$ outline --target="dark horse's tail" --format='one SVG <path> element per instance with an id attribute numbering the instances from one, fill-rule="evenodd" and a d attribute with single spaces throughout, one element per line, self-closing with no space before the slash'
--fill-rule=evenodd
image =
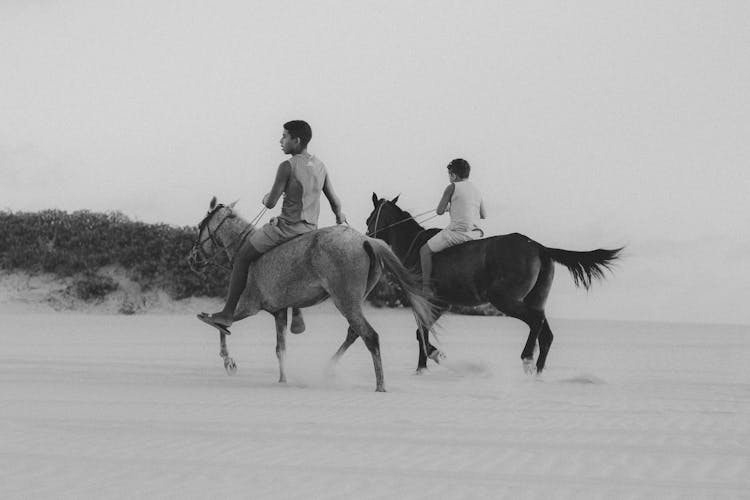
<path id="1" fill-rule="evenodd" d="M 421 292 L 420 286 L 414 274 L 404 267 L 396 256 L 384 242 L 371 238 L 364 242 L 364 247 L 371 259 L 371 266 L 380 265 L 394 277 L 406 294 L 421 332 L 423 328 L 430 329 L 435 322 L 435 309 L 431 303 Z"/>
<path id="2" fill-rule="evenodd" d="M 613 263 L 619 256 L 624 247 L 610 250 L 606 249 L 598 249 L 590 251 L 572 251 L 543 247 L 544 252 L 554 261 L 567 267 L 570 272 L 577 287 L 583 286 L 587 291 L 590 287 L 593 279 L 603 279 L 605 269 L 611 271 L 611 267 Z"/>

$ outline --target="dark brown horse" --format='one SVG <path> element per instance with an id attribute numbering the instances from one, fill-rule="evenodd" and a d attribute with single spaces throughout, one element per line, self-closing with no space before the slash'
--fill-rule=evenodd
<path id="1" fill-rule="evenodd" d="M 518 319 L 529 325 L 529 336 L 521 354 L 524 370 L 528 373 L 534 373 L 533 359 L 535 346 L 538 340 L 539 354 L 536 363 L 536 373 L 542 372 L 554 336 L 545 315 L 545 304 L 553 281 L 555 261 L 568 268 L 576 285 L 589 289 L 593 279 L 602 279 L 623 248 L 610 250 L 574 251 L 548 248 L 522 234 L 514 233 L 472 241 L 449 248 L 434 255 L 432 276 L 435 302 L 438 307 L 438 317 L 451 305 L 475 306 L 490 303 L 504 314 Z M 405 266 L 420 272 L 419 249 L 438 229 L 426 229 L 396 205 L 399 196 L 391 200 L 380 199 L 373 193 L 372 199 L 374 208 L 367 220 L 368 234 L 386 241 Z M 416 332 L 420 348 L 417 371 L 425 369 L 428 356 L 438 362 L 441 353 L 430 343 L 428 329 Z"/>

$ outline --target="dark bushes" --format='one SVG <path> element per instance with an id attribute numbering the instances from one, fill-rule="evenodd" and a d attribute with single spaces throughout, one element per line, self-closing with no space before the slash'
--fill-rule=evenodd
<path id="1" fill-rule="evenodd" d="M 126 270 L 128 277 L 146 289 L 161 288 L 176 300 L 193 296 L 220 296 L 224 294 L 228 277 L 226 270 L 219 268 L 209 270 L 206 280 L 194 274 L 187 265 L 186 257 L 196 235 L 196 230 L 189 227 L 175 227 L 162 224 L 149 224 L 132 221 L 120 212 L 96 213 L 85 210 L 69 213 L 58 210 L 46 210 L 39 212 L 0 212 L 0 268 L 35 273 L 46 272 L 65 277 L 82 275 L 75 287 L 74 293 L 94 297 L 111 290 L 112 284 L 102 277 L 94 279 L 99 269 L 106 266 L 119 266 Z"/>

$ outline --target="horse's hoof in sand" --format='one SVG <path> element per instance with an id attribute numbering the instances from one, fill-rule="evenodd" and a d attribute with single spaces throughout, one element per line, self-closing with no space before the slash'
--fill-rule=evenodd
<path id="1" fill-rule="evenodd" d="M 306 327 L 305 326 L 304 319 L 301 314 L 299 315 L 293 314 L 290 327 L 290 332 L 294 334 L 299 334 L 304 332 Z"/>
<path id="2" fill-rule="evenodd" d="M 226 371 L 228 375 L 235 375 L 237 371 L 237 366 L 233 358 L 229 357 L 228 357 L 224 359 L 224 366 Z"/>
<path id="3" fill-rule="evenodd" d="M 385 388 L 382 386 L 376 388 L 375 392 L 386 392 Z"/>
<path id="4" fill-rule="evenodd" d="M 528 375 L 534 375 L 536 372 L 536 365 L 535 367 L 533 358 L 526 358 L 522 360 L 524 373 Z"/>
<path id="5" fill-rule="evenodd" d="M 415 372 L 415 375 L 423 375 L 427 373 L 429 371 L 427 367 L 419 367 L 421 368 L 417 368 Z"/>
<path id="6" fill-rule="evenodd" d="M 434 349 L 429 355 L 428 353 L 428 358 L 432 359 L 436 364 L 439 364 L 447 358 L 445 354 L 441 351 L 438 349 Z"/>

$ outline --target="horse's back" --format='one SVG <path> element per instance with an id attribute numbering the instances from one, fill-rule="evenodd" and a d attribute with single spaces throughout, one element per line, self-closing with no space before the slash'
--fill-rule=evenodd
<path id="1" fill-rule="evenodd" d="M 313 305 L 339 292 L 347 293 L 360 288 L 364 290 L 367 286 L 370 263 L 364 244 L 367 238 L 355 230 L 345 226 L 337 226 L 318 229 L 295 238 L 269 251 L 252 264 L 248 278 L 247 293 L 260 299 L 260 309 L 277 310 L 284 307 Z"/>
<path id="2" fill-rule="evenodd" d="M 344 272 L 353 266 L 365 264 L 369 265 L 369 261 L 365 262 L 367 255 L 363 246 L 367 238 L 363 235 L 350 227 L 338 225 L 329 227 L 320 228 L 295 238 L 276 247 L 259 258 L 253 266 L 258 279 L 272 279 L 283 282 L 293 281 L 304 278 L 310 280 L 322 273 L 328 274 L 337 270 Z"/>
<path id="3" fill-rule="evenodd" d="M 440 252 L 446 260 L 465 259 L 470 259 L 474 260 L 478 258 L 493 255 L 512 257 L 512 255 L 521 253 L 528 254 L 531 249 L 539 248 L 540 244 L 528 237 L 520 233 L 511 233 L 503 235 L 497 235 L 466 242 L 451 247 Z M 536 256 L 539 252 L 533 252 Z"/>

